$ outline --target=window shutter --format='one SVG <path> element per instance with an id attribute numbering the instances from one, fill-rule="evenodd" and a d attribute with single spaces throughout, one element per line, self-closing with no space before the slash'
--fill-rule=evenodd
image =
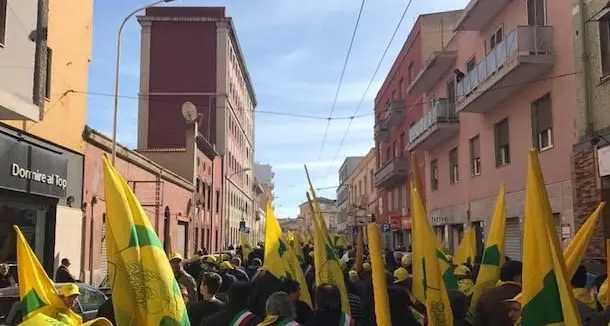
<path id="1" fill-rule="evenodd" d="M 537 102 L 537 107 L 538 130 L 543 131 L 547 129 L 552 129 L 553 124 L 552 117 L 552 103 L 550 94 L 547 94 Z"/>

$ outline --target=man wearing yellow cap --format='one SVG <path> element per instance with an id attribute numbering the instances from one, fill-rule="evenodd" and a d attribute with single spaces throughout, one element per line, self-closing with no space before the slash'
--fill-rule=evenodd
<path id="1" fill-rule="evenodd" d="M 420 325 L 424 325 L 425 318 L 422 312 L 425 311 L 425 307 L 418 303 L 412 293 L 412 276 L 404 267 L 399 267 L 394 271 L 393 275 L 395 280 L 394 283 L 397 286 L 404 289 L 407 293 L 411 301 L 411 305 L 409 307 L 414 317 Z M 418 307 L 421 311 L 421 312 L 417 309 Z"/>
<path id="2" fill-rule="evenodd" d="M 194 278 L 184 270 L 182 265 L 183 259 L 182 255 L 178 253 L 174 253 L 170 255 L 169 260 L 171 266 L 175 277 L 178 283 L 186 288 L 189 294 L 189 302 L 198 302 L 197 284 Z"/>
<path id="3" fill-rule="evenodd" d="M 458 265 L 454 270 L 454 274 L 458 282 L 459 291 L 468 297 L 469 297 L 473 294 L 475 287 L 474 283 L 471 276 L 471 270 L 465 265 Z"/>
<path id="4" fill-rule="evenodd" d="M 80 291 L 78 287 L 75 283 L 68 283 L 59 288 L 59 296 L 65 305 L 65 308 L 59 308 L 57 314 L 55 317 L 56 319 L 69 325 L 80 325 L 82 322 L 82 318 L 75 314 L 71 314 L 80 320 L 75 320 L 69 317 L 69 311 L 77 304 L 77 300 L 80 295 Z"/>

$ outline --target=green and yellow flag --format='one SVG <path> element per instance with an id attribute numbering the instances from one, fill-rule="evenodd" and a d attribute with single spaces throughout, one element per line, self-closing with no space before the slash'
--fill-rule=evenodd
<path id="1" fill-rule="evenodd" d="M 41 313 L 37 313 L 31 318 L 17 325 L 20 326 L 40 326 L 44 325 L 55 326 L 73 326 L 74 324 L 51 317 Z M 88 326 L 112 326 L 112 323 L 108 320 L 104 318 L 97 318 L 79 325 Z"/>
<path id="2" fill-rule="evenodd" d="M 428 325 L 433 326 L 448 326 L 453 325 L 453 316 L 443 275 L 440 264 L 441 264 L 440 254 L 444 256 L 438 249 L 438 246 L 433 246 L 429 244 L 437 244 L 433 230 L 426 216 L 426 210 L 419 192 L 412 180 L 410 183 L 410 193 L 412 205 L 413 222 L 412 229 L 413 267 L 414 280 L 413 281 L 413 292 L 415 297 L 420 301 L 425 304 L 428 318 Z"/>
<path id="3" fill-rule="evenodd" d="M 383 254 L 380 231 L 376 223 L 369 223 L 367 226 L 367 233 L 369 241 L 369 245 L 372 268 L 372 282 L 374 294 L 374 300 L 376 323 L 377 326 L 391 326 L 392 324 L 391 319 L 385 268 L 383 260 Z"/>
<path id="4" fill-rule="evenodd" d="M 574 299 L 563 255 L 561 253 L 551 208 L 536 151 L 532 149 L 529 153 L 524 222 L 523 278 L 521 326 L 563 325 L 578 326 L 582 324 Z"/>
<path id="5" fill-rule="evenodd" d="M 117 326 L 142 325 L 190 325 L 182 295 L 169 263 L 167 256 L 159 239 L 138 200 L 126 182 L 105 157 L 104 162 L 104 185 L 107 216 L 106 220 L 107 254 L 109 278 L 112 290 L 113 304 Z"/>
<path id="6" fill-rule="evenodd" d="M 266 207 L 266 219 L 264 255 L 264 263 L 263 268 L 279 279 L 284 278 L 289 278 L 299 282 L 300 292 L 300 300 L 312 307 L 311 298 L 304 275 L 297 257 L 293 249 L 284 235 L 277 219 L 271 201 L 268 201 Z"/>
<path id="7" fill-rule="evenodd" d="M 242 255 L 243 260 L 245 261 L 248 259 L 249 255 L 252 251 L 252 248 L 249 242 L 249 236 L 248 232 L 240 231 L 240 244 Z"/>
<path id="8" fill-rule="evenodd" d="M 313 208 L 314 244 L 314 253 L 316 280 L 316 285 L 327 283 L 334 284 L 339 288 L 341 295 L 342 311 L 349 315 L 350 313 L 350 308 L 344 279 L 344 275 L 341 267 L 337 255 L 331 242 L 327 227 L 321 213 L 320 207 L 317 199 L 313 185 L 306 167 L 305 168 L 306 174 L 313 199 L 308 198 L 312 204 Z"/>
<path id="9" fill-rule="evenodd" d="M 13 226 L 16 234 L 17 245 L 17 260 L 21 311 L 24 322 L 40 314 L 54 318 L 60 313 L 73 324 L 78 325 L 82 324 L 82 318 L 66 306 L 59 296 L 53 282 L 49 278 L 20 230 L 17 226 Z M 42 318 L 41 315 L 36 318 Z"/>
<path id="10" fill-rule="evenodd" d="M 504 263 L 505 233 L 506 219 L 505 196 L 505 186 L 503 182 L 500 186 L 495 208 L 486 242 L 478 275 L 476 280 L 474 292 L 471 301 L 469 310 L 472 317 L 475 313 L 478 300 L 484 291 L 489 288 L 496 285 L 500 278 L 500 269 Z"/>
<path id="11" fill-rule="evenodd" d="M 591 214 L 587 220 L 581 227 L 575 236 L 570 242 L 568 246 L 564 251 L 564 256 L 566 263 L 567 271 L 569 279 L 573 277 L 585 254 L 589 245 L 591 239 L 595 231 L 597 223 L 605 206 L 605 202 L 601 202 L 595 211 Z"/>
<path id="12" fill-rule="evenodd" d="M 463 238 L 460 243 L 453 257 L 453 265 L 461 265 L 466 264 L 470 266 L 473 266 L 476 255 L 476 230 L 472 227 L 466 231 Z"/>

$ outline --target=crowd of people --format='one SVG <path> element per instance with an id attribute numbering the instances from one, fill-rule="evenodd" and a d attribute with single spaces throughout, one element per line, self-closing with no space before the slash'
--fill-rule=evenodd
<path id="1" fill-rule="evenodd" d="M 313 302 L 313 307 L 299 300 L 301 287 L 297 281 L 288 278 L 278 279 L 263 269 L 264 249 L 260 244 L 246 257 L 242 257 L 240 247 L 213 256 L 201 249 L 193 259 L 185 260 L 178 254 L 170 255 L 169 259 L 176 279 L 181 287 L 191 325 L 195 326 L 260 325 L 305 325 L 330 326 L 345 325 L 368 326 L 376 325 L 371 266 L 365 248 L 364 263 L 356 267 L 356 250 L 350 247 L 337 248 L 344 274 L 350 309 L 350 317 L 342 313 L 340 289 L 334 284 L 315 285 L 315 273 L 311 245 L 304 245 L 302 267 Z M 448 291 L 455 326 L 508 326 L 519 325 L 521 310 L 519 299 L 521 291 L 522 263 L 508 258 L 501 268 L 500 282 L 483 293 L 473 309 L 469 309 L 480 263 L 479 256 L 472 266 L 468 264 L 452 266 L 460 289 Z M 384 259 L 392 325 L 427 325 L 425 305 L 414 297 L 412 289 L 412 254 L 404 248 L 398 248 L 394 251 L 386 250 Z M 581 265 L 571 281 L 584 324 L 589 326 L 606 325 L 610 322 L 610 311 L 605 299 L 607 288 L 606 275 L 598 276 L 594 282 L 589 280 L 586 269 Z M 113 320 L 111 305 L 100 309 L 100 316 Z"/>

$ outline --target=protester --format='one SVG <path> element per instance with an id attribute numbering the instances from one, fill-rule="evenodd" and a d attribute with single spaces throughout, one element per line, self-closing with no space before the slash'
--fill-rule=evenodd
<path id="1" fill-rule="evenodd" d="M 314 317 L 304 326 L 337 326 L 350 325 L 355 326 L 354 320 L 348 315 L 343 313 L 341 309 L 341 295 L 337 286 L 332 284 L 325 283 L 315 288 L 315 308 Z"/>
<path id="2" fill-rule="evenodd" d="M 588 324 L 589 320 L 594 317 L 597 311 L 597 303 L 591 293 L 589 289 L 586 288 L 587 280 L 587 271 L 584 265 L 579 265 L 574 275 L 571 280 L 571 284 L 573 289 L 574 296 L 583 322 L 585 325 Z"/>
<path id="3" fill-rule="evenodd" d="M 74 310 L 73 309 L 77 303 L 77 300 L 80 295 L 80 290 L 76 284 L 72 283 L 68 283 L 63 285 L 59 290 L 59 297 L 65 305 L 65 308 L 58 309 L 57 314 L 54 318 L 69 325 L 73 325 L 74 321 L 70 317 L 70 310 Z M 82 320 L 79 321 L 82 322 Z"/>
<path id="4" fill-rule="evenodd" d="M 222 283 L 222 277 L 216 273 L 208 272 L 203 275 L 200 287 L 200 291 L 202 295 L 202 300 L 198 302 L 190 304 L 188 307 L 188 314 L 191 325 L 199 325 L 202 319 L 211 315 L 221 310 L 226 304 L 215 297 Z"/>
<path id="5" fill-rule="evenodd" d="M 296 316 L 296 312 L 293 301 L 292 301 L 287 293 L 283 292 L 274 292 L 266 301 L 266 316 L 264 320 L 256 326 L 290 326 L 301 325 L 294 320 Z"/>
<path id="6" fill-rule="evenodd" d="M 459 291 L 453 290 L 448 290 L 448 295 L 453 315 L 454 322 L 454 326 L 469 326 L 471 325 L 467 318 L 469 307 L 469 301 L 466 295 L 460 290 Z"/>
<path id="7" fill-rule="evenodd" d="M 189 294 L 189 302 L 198 302 L 197 284 L 194 278 L 184 270 L 182 264 L 183 260 L 182 255 L 178 253 L 175 253 L 171 255 L 169 260 L 175 277 L 178 283 L 184 286 L 187 290 Z"/>
<path id="8" fill-rule="evenodd" d="M 357 289 L 354 282 L 350 281 L 351 282 L 346 282 L 346 289 L 348 293 L 348 299 L 350 307 L 350 311 L 352 319 L 356 322 L 356 325 L 364 325 L 366 320 L 364 313 L 364 308 L 360 297 Z M 351 272 L 357 276 L 357 272 L 352 270 L 349 275 L 353 274 Z"/>
<path id="9" fill-rule="evenodd" d="M 411 309 L 408 309 L 413 305 L 407 293 L 404 288 L 396 287 L 390 287 L 388 290 L 389 307 L 392 326 L 414 325 L 423 325 L 418 322 L 416 318 L 413 314 Z"/>
<path id="10" fill-rule="evenodd" d="M 4 288 L 13 286 L 17 285 L 13 277 L 9 275 L 9 268 L 7 264 L 0 264 L 0 288 Z"/>
<path id="11" fill-rule="evenodd" d="M 188 291 L 184 285 L 180 284 L 179 286 L 181 295 L 184 302 L 185 306 L 189 306 L 188 305 L 190 301 Z"/>
<path id="12" fill-rule="evenodd" d="M 286 292 L 294 303 L 296 311 L 296 316 L 295 320 L 300 324 L 303 324 L 310 320 L 313 316 L 313 311 L 308 304 L 300 300 L 300 283 L 292 279 L 284 279 L 284 292 Z"/>
<path id="13" fill-rule="evenodd" d="M 250 280 L 254 280 L 255 277 L 258 273 L 262 267 L 262 263 L 261 259 L 257 258 L 252 258 L 254 259 L 250 260 L 249 259 L 250 263 L 246 269 L 246 272 Z"/>
<path id="14" fill-rule="evenodd" d="M 244 270 L 240 268 L 236 268 L 231 262 L 227 261 L 224 261 L 219 265 L 221 273 L 231 275 L 241 282 L 249 282 L 250 280 L 247 274 Z"/>
<path id="15" fill-rule="evenodd" d="M 469 267 L 465 265 L 458 265 L 454 270 L 454 274 L 458 282 L 458 286 L 460 291 L 467 297 L 469 302 L 475 289 L 475 285 L 471 275 L 471 271 Z"/>
<path id="16" fill-rule="evenodd" d="M 71 274 L 69 270 L 69 268 L 71 264 L 69 260 L 70 259 L 64 258 L 61 260 L 61 264 L 56 271 L 55 280 L 58 283 L 76 283 L 77 281 Z"/>
<path id="17" fill-rule="evenodd" d="M 506 300 L 504 302 L 507 307 L 508 312 L 508 316 L 511 321 L 516 326 L 520 325 L 521 315 L 521 304 L 518 299 L 519 295 L 517 297 Z"/>
<path id="18" fill-rule="evenodd" d="M 248 301 L 250 297 L 249 288 L 247 284 L 240 282 L 233 283 L 229 292 L 228 301 L 222 310 L 202 320 L 200 324 L 190 324 L 193 326 L 255 326 L 262 320 L 248 309 Z"/>
<path id="19" fill-rule="evenodd" d="M 522 274 L 523 264 L 519 261 L 508 261 L 501 267 L 500 278 L 501 282 L 499 286 L 493 287 L 486 290 L 480 297 L 476 307 L 475 326 L 486 326 L 490 325 L 497 326 L 513 326 L 513 321 L 509 318 L 508 309 L 504 301 L 515 297 L 521 292 Z"/>

